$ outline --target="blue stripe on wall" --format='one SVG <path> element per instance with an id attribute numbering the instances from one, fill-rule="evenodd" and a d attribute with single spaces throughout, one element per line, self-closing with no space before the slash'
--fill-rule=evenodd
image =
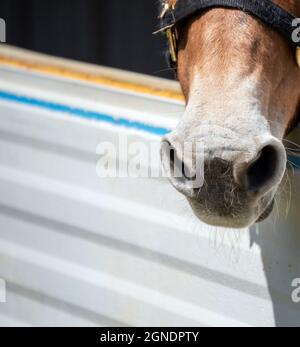
<path id="1" fill-rule="evenodd" d="M 162 136 L 170 132 L 170 130 L 165 128 L 148 125 L 144 123 L 136 121 L 132 121 L 124 118 L 116 118 L 109 115 L 83 109 L 78 108 L 74 108 L 66 105 L 41 100 L 13 94 L 4 91 L 0 91 L 0 99 L 26 105 L 37 107 L 49 110 L 54 112 L 58 112 L 68 114 L 80 118 L 88 120 L 94 120 L 128 128 L 147 132 L 155 135 Z"/>
<path id="2" fill-rule="evenodd" d="M 289 156 L 289 158 L 288 158 L 291 164 L 293 164 L 293 165 L 296 169 L 300 169 L 300 157 L 297 157 Z"/>
<path id="3" fill-rule="evenodd" d="M 86 110 L 52 102 L 45 101 L 33 98 L 31 98 L 3 91 L 0 91 L 0 99 L 8 101 L 14 102 L 25 105 L 37 107 L 51 111 L 63 113 L 71 115 L 75 117 L 90 120 L 98 121 L 137 130 L 143 131 L 154 135 L 163 136 L 170 132 L 170 129 L 148 125 L 144 123 L 136 121 L 132 121 L 124 118 L 116 118 L 112 116 L 105 114 L 97 112 Z M 300 158 L 296 157 L 289 157 L 290 162 L 296 167 L 294 168 L 300 168 Z"/>

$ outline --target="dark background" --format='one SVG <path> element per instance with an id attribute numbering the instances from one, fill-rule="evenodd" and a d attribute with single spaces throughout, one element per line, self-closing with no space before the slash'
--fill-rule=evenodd
<path id="1" fill-rule="evenodd" d="M 40 52 L 62 57 L 149 74 L 156 76 L 173 78 L 173 74 L 167 70 L 167 64 L 164 56 L 165 44 L 163 37 L 151 35 L 158 23 L 157 19 L 159 4 L 159 0 L 0 0 L 0 17 L 6 20 L 7 30 L 7 43 Z"/>

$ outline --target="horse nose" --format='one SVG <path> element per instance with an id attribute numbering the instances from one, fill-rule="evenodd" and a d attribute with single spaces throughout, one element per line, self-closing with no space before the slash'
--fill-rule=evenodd
<path id="1" fill-rule="evenodd" d="M 280 183 L 284 175 L 286 167 L 286 161 L 287 159 L 285 150 L 283 145 L 278 140 L 272 140 L 260 147 L 253 157 L 255 159 L 242 163 L 234 164 L 234 176 L 236 183 L 240 185 L 245 190 L 251 193 L 263 195 Z"/>
<path id="2" fill-rule="evenodd" d="M 272 139 L 260 145 L 257 150 L 252 150 L 250 155 L 245 149 L 246 154 L 241 153 L 239 158 L 227 156 L 225 160 L 214 156 L 213 154 L 205 155 L 202 168 L 203 172 L 197 174 L 202 174 L 205 182 L 208 186 L 208 191 L 213 190 L 215 186 L 222 191 L 222 184 L 226 185 L 230 181 L 234 186 L 238 187 L 247 194 L 263 195 L 280 183 L 284 175 L 286 167 L 286 153 L 284 147 L 278 139 Z M 175 188 L 187 196 L 193 198 L 196 191 L 190 183 L 193 178 L 193 172 L 189 171 L 191 159 L 181 153 L 180 148 L 176 146 L 176 142 L 171 141 L 167 138 L 163 138 L 161 153 L 163 167 L 169 179 Z M 194 153 L 196 157 L 199 155 Z"/>

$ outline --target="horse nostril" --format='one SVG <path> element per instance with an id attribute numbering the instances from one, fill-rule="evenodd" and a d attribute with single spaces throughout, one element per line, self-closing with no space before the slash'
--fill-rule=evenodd
<path id="1" fill-rule="evenodd" d="M 173 141 L 171 142 L 168 138 L 164 138 L 161 145 L 161 156 L 164 172 L 167 176 L 173 186 L 180 192 L 187 196 L 192 197 L 194 193 L 194 187 L 200 185 L 201 185 L 201 176 L 198 182 L 193 169 L 189 154 L 192 153 L 185 154 L 181 144 L 178 142 Z M 186 164 L 190 162 L 190 166 Z"/>
<path id="2" fill-rule="evenodd" d="M 259 153 L 255 160 L 249 166 L 246 171 L 246 177 L 245 177 L 247 189 L 255 193 L 263 191 L 267 191 L 269 189 L 278 182 L 280 177 L 283 173 L 282 166 L 282 158 L 280 150 L 276 147 L 272 145 L 266 145 Z"/>
<path id="3" fill-rule="evenodd" d="M 162 152 L 162 157 L 164 166 L 166 170 L 172 178 L 181 179 L 188 179 L 190 174 L 189 169 L 185 164 L 181 157 L 180 159 L 179 157 L 175 147 L 171 144 L 168 140 L 164 139 L 161 150 Z"/>

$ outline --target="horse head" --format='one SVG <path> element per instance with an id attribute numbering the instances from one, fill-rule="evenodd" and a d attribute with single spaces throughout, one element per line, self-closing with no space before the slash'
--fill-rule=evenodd
<path id="1" fill-rule="evenodd" d="M 163 139 L 162 156 L 163 165 L 173 186 L 186 196 L 196 216 L 206 223 L 217 226 L 237 228 L 247 227 L 267 217 L 272 211 L 274 198 L 285 172 L 287 157 L 283 142 L 285 136 L 294 124 L 300 106 L 300 72 L 295 55 L 295 48 L 278 32 L 259 19 L 239 9 L 214 7 L 188 17 L 176 26 L 177 48 L 177 73 L 186 102 L 186 110 L 176 129 Z M 179 178 L 174 175 L 174 158 L 180 157 L 182 161 L 182 168 L 191 164 L 190 156 L 195 159 L 201 154 L 195 149 L 188 155 L 180 156 L 184 142 L 203 143 L 203 160 L 204 184 L 200 187 L 194 187 L 189 184 L 190 179 L 184 175 Z M 277 0 L 273 2 L 296 16 L 300 16 L 300 2 L 296 0 Z M 165 12 L 170 8 L 175 8 L 180 1 L 182 7 L 185 0 L 171 0 L 166 2 Z M 166 152 L 166 148 L 172 148 L 172 155 Z"/>

